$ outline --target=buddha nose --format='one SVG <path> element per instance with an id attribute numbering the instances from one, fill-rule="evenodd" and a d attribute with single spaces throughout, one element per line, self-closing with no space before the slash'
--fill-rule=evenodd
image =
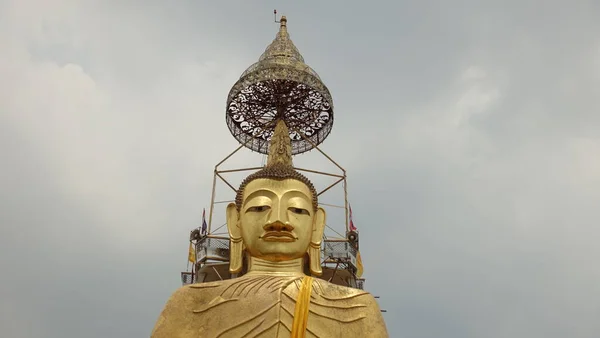
<path id="1" fill-rule="evenodd" d="M 280 222 L 282 221 L 276 221 L 265 225 L 263 228 L 266 231 L 284 231 L 291 232 L 294 228 L 291 224 Z"/>
<path id="2" fill-rule="evenodd" d="M 295 228 L 289 223 L 287 215 L 287 209 L 281 205 L 276 205 L 270 210 L 268 219 L 266 224 L 263 228 L 267 231 L 291 231 Z"/>

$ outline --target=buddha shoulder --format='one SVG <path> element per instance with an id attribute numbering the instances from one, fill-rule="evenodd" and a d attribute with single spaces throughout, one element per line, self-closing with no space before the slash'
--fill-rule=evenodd
<path id="1" fill-rule="evenodd" d="M 369 337 L 388 337 L 387 330 L 379 307 L 374 297 L 369 293 L 362 290 L 342 286 L 330 283 L 322 280 L 317 280 L 317 294 L 315 298 L 311 300 L 311 313 L 318 317 L 324 318 L 326 317 L 342 325 L 340 336 L 350 336 L 358 332 L 369 332 Z M 329 327 L 334 327 L 334 324 L 328 324 Z"/>
<path id="2" fill-rule="evenodd" d="M 235 280 L 226 280 L 222 281 L 209 282 L 201 283 L 197 283 L 183 286 L 178 289 L 172 294 L 167 303 L 167 305 L 182 307 L 186 307 L 186 305 L 192 305 L 196 306 L 199 304 L 210 302 L 214 296 L 219 294 L 231 284 Z"/>
<path id="3" fill-rule="evenodd" d="M 379 308 L 375 299 L 370 293 L 359 289 L 342 286 L 318 279 L 313 287 L 316 294 L 321 298 L 329 303 L 334 303 L 345 304 L 352 307 L 363 308 L 375 308 L 379 314 Z"/>
<path id="4" fill-rule="evenodd" d="M 193 337 L 203 330 L 197 327 L 194 314 L 202 312 L 203 308 L 211 303 L 218 303 L 222 298 L 218 296 L 227 285 L 230 280 L 225 281 L 202 283 L 187 285 L 179 288 L 171 295 L 159 317 L 152 332 L 151 337 L 156 338 L 170 337 L 174 335 L 181 337 Z"/>
<path id="5" fill-rule="evenodd" d="M 318 292 L 329 297 L 340 298 L 344 298 L 349 299 L 362 296 L 372 296 L 367 292 L 359 289 L 348 287 L 343 286 L 331 283 L 321 279 L 316 279 L 316 286 Z"/>

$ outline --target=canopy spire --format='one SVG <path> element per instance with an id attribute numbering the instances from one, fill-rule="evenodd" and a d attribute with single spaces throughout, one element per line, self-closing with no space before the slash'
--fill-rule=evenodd
<path id="1" fill-rule="evenodd" d="M 289 134 L 288 128 L 284 120 L 280 119 L 277 123 L 270 141 L 267 162 L 267 166 L 272 166 L 278 164 L 288 166 L 292 166 L 292 151 L 291 140 Z M 282 17 L 282 19 L 286 17 Z"/>
<path id="2" fill-rule="evenodd" d="M 286 16 L 282 16 L 280 20 L 280 32 L 285 31 L 287 31 L 287 20 Z"/>

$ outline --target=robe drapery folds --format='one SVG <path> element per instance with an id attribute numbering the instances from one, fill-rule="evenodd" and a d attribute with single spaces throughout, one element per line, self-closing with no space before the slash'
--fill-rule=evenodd
<path id="1" fill-rule="evenodd" d="M 360 336 L 367 332 L 373 332 L 376 337 L 387 337 L 382 317 L 374 298 L 368 293 L 361 290 L 339 286 L 319 279 L 296 277 L 265 275 L 246 275 L 239 278 L 216 282 L 193 284 L 180 288 L 169 300 L 158 321 L 152 334 L 152 338 L 241 337 L 290 337 L 295 327 L 305 334 L 291 337 L 343 337 Z M 293 321 L 298 318 L 297 324 Z"/>

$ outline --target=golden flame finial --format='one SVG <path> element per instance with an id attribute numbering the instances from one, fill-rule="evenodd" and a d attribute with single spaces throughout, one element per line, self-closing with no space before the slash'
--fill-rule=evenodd
<path id="1" fill-rule="evenodd" d="M 278 164 L 288 166 L 292 166 L 292 153 L 291 140 L 289 134 L 288 128 L 284 120 L 279 120 L 277 123 L 270 141 L 268 155 L 267 166 L 272 166 Z M 282 20 L 286 17 L 282 17 Z"/>

